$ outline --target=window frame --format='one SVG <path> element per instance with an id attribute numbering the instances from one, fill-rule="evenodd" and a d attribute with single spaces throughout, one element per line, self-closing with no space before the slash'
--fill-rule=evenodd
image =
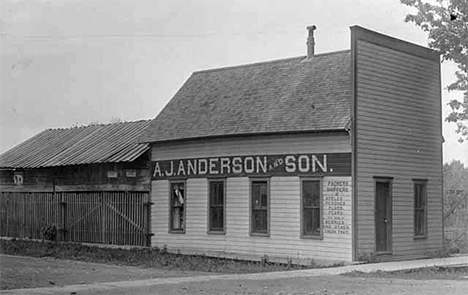
<path id="1" fill-rule="evenodd" d="M 413 231 L 414 239 L 428 239 L 427 218 L 428 203 L 427 192 L 427 185 L 428 179 L 413 179 Z M 421 185 L 422 191 L 422 195 L 424 207 L 422 208 L 416 208 L 416 186 Z M 423 232 L 421 233 L 416 232 L 417 227 L 416 224 L 417 221 L 416 216 L 416 212 L 423 210 L 423 224 L 422 228 Z"/>
<path id="2" fill-rule="evenodd" d="M 179 179 L 175 180 L 170 180 L 169 183 L 169 202 L 168 207 L 169 211 L 168 218 L 168 231 L 169 233 L 178 234 L 185 234 L 187 225 L 186 210 L 187 212 L 187 183 L 186 179 Z M 184 186 L 184 190 L 185 196 L 183 207 L 183 219 L 184 225 L 182 229 L 173 229 L 172 226 L 173 226 L 172 221 L 173 221 L 172 210 L 174 206 L 172 204 L 172 188 L 173 184 L 183 184 Z"/>
<path id="3" fill-rule="evenodd" d="M 257 177 L 253 178 L 249 178 L 249 235 L 251 236 L 266 237 L 270 237 L 270 220 L 271 202 L 270 181 L 270 177 Z M 262 232 L 254 231 L 253 226 L 254 225 L 253 218 L 253 196 L 252 191 L 254 182 L 266 182 L 267 190 L 267 204 L 266 208 L 267 212 L 267 228 L 266 232 Z"/>
<path id="4" fill-rule="evenodd" d="M 324 224 L 323 207 L 323 179 L 318 177 L 300 177 L 300 234 L 300 239 L 314 239 L 323 240 L 323 228 Z M 305 229 L 304 222 L 304 204 L 303 185 L 304 181 L 319 181 L 320 198 L 319 202 L 320 226 L 320 231 L 318 235 L 308 234 L 303 233 Z"/>
<path id="5" fill-rule="evenodd" d="M 207 192 L 208 190 L 207 199 L 207 234 L 219 235 L 223 235 L 226 234 L 226 178 L 224 177 L 220 177 L 216 178 L 208 178 L 207 183 Z M 213 230 L 211 226 L 211 183 L 215 183 L 216 182 L 222 182 L 223 184 L 223 229 L 221 230 Z"/>

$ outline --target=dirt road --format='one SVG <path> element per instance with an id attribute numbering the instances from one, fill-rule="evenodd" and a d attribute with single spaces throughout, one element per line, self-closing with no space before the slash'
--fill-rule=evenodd
<path id="1" fill-rule="evenodd" d="M 102 282 L 109 282 L 139 280 L 157 278 L 178 277 L 206 275 L 211 273 L 199 272 L 164 270 L 112 265 L 57 259 L 47 257 L 41 258 L 28 257 L 4 255 L 0 255 L 0 282 L 1 290 L 27 288 L 34 288 L 60 286 L 82 284 L 90 284 Z"/>
<path id="2" fill-rule="evenodd" d="M 113 294 L 129 294 L 136 295 L 159 294 L 192 294 L 197 295 L 220 294 L 245 294 L 284 295 L 289 294 L 322 295 L 344 295 L 357 294 L 361 295 L 368 294 L 388 295 L 403 294 L 420 294 L 433 295 L 448 294 L 455 295 L 460 294 L 465 294 L 468 289 L 468 281 L 446 281 L 434 280 L 424 281 L 395 279 L 355 278 L 338 275 L 332 276 L 322 276 L 306 278 L 265 280 L 255 281 L 250 280 L 234 281 L 213 281 L 201 283 L 195 283 L 176 285 L 164 285 L 148 287 L 131 288 L 124 290 L 113 290 Z M 94 292 L 91 294 L 112 294 L 106 293 Z"/>
<path id="3" fill-rule="evenodd" d="M 210 278 L 202 277 L 207 273 L 193 272 L 177 272 L 90 263 L 44 258 L 17 257 L 0 255 L 1 268 L 0 273 L 2 288 L 49 287 L 40 289 L 21 289 L 0 291 L 1 294 L 92 294 L 96 295 L 107 294 L 127 294 L 138 295 L 161 294 L 192 294 L 196 295 L 219 294 L 304 294 L 308 295 L 369 294 L 389 295 L 398 294 L 465 294 L 468 289 L 468 280 L 423 280 L 383 278 L 355 277 L 339 275 L 325 275 L 305 277 L 282 278 L 274 277 L 270 272 L 255 276 L 214 276 Z M 201 276 L 198 278 L 182 278 L 188 276 Z M 155 281 L 153 278 L 168 278 Z M 110 283 L 92 284 L 100 282 Z"/>

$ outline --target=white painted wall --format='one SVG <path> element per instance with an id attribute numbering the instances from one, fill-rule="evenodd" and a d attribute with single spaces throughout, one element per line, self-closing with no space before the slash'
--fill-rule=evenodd
<path id="1" fill-rule="evenodd" d="M 300 239 L 300 178 L 296 176 L 290 177 L 270 177 L 270 237 L 249 236 L 249 177 L 232 177 L 226 179 L 226 235 L 211 235 L 207 233 L 208 180 L 205 178 L 187 179 L 186 211 L 186 234 L 176 234 L 168 232 L 169 208 L 169 180 L 152 181 L 152 230 L 154 234 L 151 246 L 166 247 L 171 251 L 181 251 L 181 253 L 200 253 L 233 257 L 257 259 L 267 254 L 270 259 L 280 258 L 285 259 L 290 258 L 305 263 L 310 263 L 310 258 L 317 261 L 328 260 L 350 261 L 352 257 L 351 208 L 351 177 L 323 177 L 323 220 L 327 222 L 328 228 L 324 229 L 323 239 Z M 152 151 L 153 161 L 157 160 L 213 156 L 260 154 L 350 152 L 349 136 L 345 133 L 340 135 L 303 135 L 271 136 L 217 140 L 173 145 L 155 146 Z M 330 181 L 346 182 L 337 196 L 335 191 L 327 190 Z M 336 200 L 330 200 L 331 197 L 339 197 L 344 204 L 340 210 L 329 210 Z M 350 227 L 343 233 L 334 232 L 335 224 L 344 223 Z"/>

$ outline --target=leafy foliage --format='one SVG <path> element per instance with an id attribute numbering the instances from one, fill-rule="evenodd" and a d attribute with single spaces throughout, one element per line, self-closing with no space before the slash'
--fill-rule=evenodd
<path id="1" fill-rule="evenodd" d="M 457 80 L 446 87 L 450 91 L 463 91 L 463 101 L 453 100 L 449 102 L 452 112 L 447 116 L 446 121 L 457 123 L 457 133 L 460 134 L 460 143 L 468 139 L 468 128 L 467 124 L 468 118 L 468 0 L 437 0 L 433 1 L 413 0 L 400 0 L 402 4 L 416 9 L 416 13 L 407 15 L 405 21 L 414 23 L 429 34 L 429 47 L 442 53 L 443 60 L 450 60 L 456 63 L 459 69 L 455 73 Z"/>
<path id="2" fill-rule="evenodd" d="M 468 252 L 468 216 L 467 212 L 468 200 L 468 167 L 465 167 L 464 164 L 459 161 L 453 161 L 449 164 L 445 163 L 443 167 L 444 179 L 444 225 L 446 232 L 445 236 L 447 240 L 447 247 L 450 252 Z"/>

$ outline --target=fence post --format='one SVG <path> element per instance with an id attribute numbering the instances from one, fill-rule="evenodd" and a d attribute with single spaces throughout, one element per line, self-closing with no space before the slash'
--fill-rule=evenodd
<path id="1" fill-rule="evenodd" d="M 26 199 L 26 194 L 22 194 L 22 216 L 21 231 L 21 238 L 24 238 L 25 236 L 25 230 L 26 222 L 25 218 L 26 214 L 26 205 L 25 207 Z"/>
<path id="2" fill-rule="evenodd" d="M 105 204 L 104 202 L 105 192 L 101 192 L 101 218 L 101 232 L 102 230 L 101 243 L 104 244 L 105 244 Z"/>
<path id="3" fill-rule="evenodd" d="M 64 199 L 64 194 L 63 192 L 59 192 L 60 197 L 59 199 L 59 203 L 60 213 L 59 211 L 60 216 L 60 220 L 61 224 L 60 229 L 60 233 L 59 237 L 60 241 L 64 241 L 66 240 L 67 224 L 66 215 L 67 205 Z M 57 194 L 55 191 L 54 194 Z"/>
<path id="4" fill-rule="evenodd" d="M 151 238 L 153 234 L 151 232 L 151 212 L 153 203 L 151 201 L 151 194 L 148 192 L 146 195 L 144 206 L 145 212 L 147 214 L 146 219 L 146 237 L 145 246 L 151 247 Z"/>

